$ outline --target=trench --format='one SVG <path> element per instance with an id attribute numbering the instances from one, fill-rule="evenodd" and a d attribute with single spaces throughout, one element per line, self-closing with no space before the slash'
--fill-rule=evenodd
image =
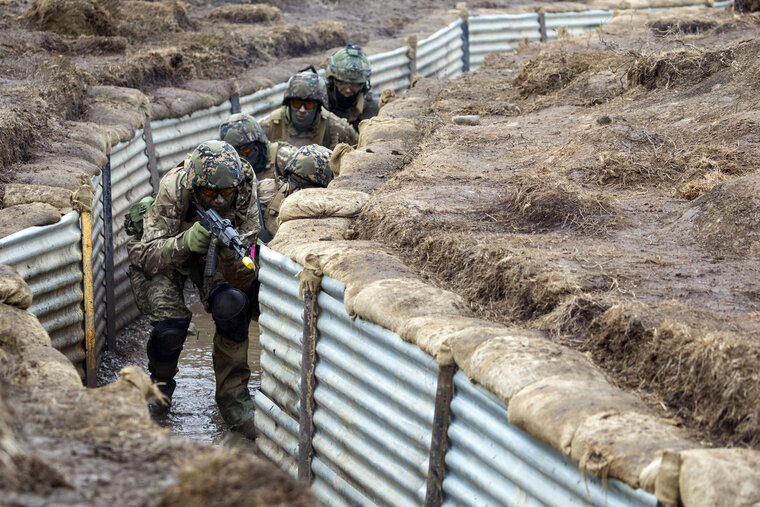
<path id="1" fill-rule="evenodd" d="M 211 315 L 205 311 L 195 292 L 187 285 L 185 293 L 185 297 L 192 314 L 191 327 L 179 360 L 178 372 L 175 378 L 177 385 L 172 401 L 172 405 L 168 413 L 153 418 L 158 424 L 171 430 L 174 434 L 195 441 L 211 445 L 225 445 L 246 446 L 245 439 L 236 433 L 231 432 L 218 411 L 214 397 L 215 389 L 215 378 L 212 362 L 213 339 L 215 328 Z M 152 328 L 145 320 L 137 325 L 140 333 L 131 332 L 142 336 L 119 353 L 120 359 L 117 364 L 104 365 L 100 373 L 110 376 L 101 383 L 114 382 L 119 369 L 127 364 L 137 364 L 147 372 L 146 342 Z M 248 363 L 251 370 L 249 389 L 253 397 L 260 386 L 261 381 L 259 331 L 258 323 L 254 320 L 249 327 Z"/>

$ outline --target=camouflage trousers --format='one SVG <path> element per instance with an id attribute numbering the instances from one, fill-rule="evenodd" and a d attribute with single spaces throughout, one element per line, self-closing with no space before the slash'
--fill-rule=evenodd
<path id="1" fill-rule="evenodd" d="M 236 342 L 223 337 L 217 329 L 213 341 L 212 361 L 216 380 L 216 402 L 225 421 L 233 427 L 244 422 L 253 416 L 253 403 L 248 388 L 248 383 L 251 373 L 248 363 L 248 339 L 241 342 Z M 191 319 L 192 313 L 186 306 L 183 289 L 188 276 L 176 270 L 163 274 L 149 276 L 136 266 L 130 265 L 128 272 L 136 303 L 141 313 L 147 316 L 153 326 L 168 319 Z M 217 274 L 213 279 L 205 280 L 190 275 L 198 289 L 206 310 L 208 311 L 208 295 L 215 286 L 226 282 L 222 276 Z M 173 371 L 172 378 L 177 371 L 178 355 L 170 360 L 173 364 L 157 364 L 157 359 L 148 352 L 149 367 L 150 371 Z M 244 280 L 250 283 L 255 282 L 255 274 L 251 280 Z M 257 301 L 250 302 L 257 305 Z"/>

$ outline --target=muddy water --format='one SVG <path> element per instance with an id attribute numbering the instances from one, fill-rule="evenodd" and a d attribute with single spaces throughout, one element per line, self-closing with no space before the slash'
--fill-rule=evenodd
<path id="1" fill-rule="evenodd" d="M 179 372 L 176 377 L 177 386 L 172 399 L 172 407 L 168 414 L 157 422 L 170 428 L 177 434 L 194 440 L 212 444 L 220 444 L 225 440 L 232 437 L 217 408 L 214 400 L 215 380 L 212 364 L 212 354 L 214 330 L 214 324 L 210 314 L 205 312 L 201 303 L 196 301 L 190 304 L 189 308 L 193 313 L 192 322 L 198 333 L 189 333 L 179 361 Z M 259 388 L 261 375 L 259 361 L 260 356 L 258 323 L 253 321 L 250 327 L 248 360 L 252 375 L 248 386 L 252 394 Z"/>

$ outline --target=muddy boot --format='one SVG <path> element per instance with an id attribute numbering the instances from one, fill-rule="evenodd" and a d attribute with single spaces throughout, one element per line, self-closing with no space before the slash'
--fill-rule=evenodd
<path id="1" fill-rule="evenodd" d="M 149 405 L 149 409 L 152 415 L 162 415 L 169 411 L 171 404 L 171 398 L 177 384 L 173 379 L 178 371 L 177 364 L 186 337 L 190 319 L 165 319 L 156 324 L 147 345 L 148 367 L 153 381 L 159 384 L 159 389 L 164 396 L 165 400 L 153 400 Z"/>
<path id="2" fill-rule="evenodd" d="M 250 416 L 250 418 L 237 425 L 231 427 L 231 430 L 240 434 L 244 437 L 249 440 L 254 441 L 256 436 L 254 424 L 254 418 Z"/>

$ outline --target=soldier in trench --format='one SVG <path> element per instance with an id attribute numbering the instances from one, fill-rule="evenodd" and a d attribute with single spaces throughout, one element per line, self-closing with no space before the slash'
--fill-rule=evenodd
<path id="1" fill-rule="evenodd" d="M 298 149 L 285 141 L 270 142 L 256 119 L 248 114 L 238 113 L 230 116 L 220 126 L 220 139 L 233 146 L 241 158 L 246 160 L 252 167 L 258 179 L 273 178 L 284 179 L 284 168 Z"/>
<path id="2" fill-rule="evenodd" d="M 279 227 L 278 221 L 280 208 L 285 198 L 297 191 L 306 188 L 325 188 L 333 178 L 331 163 L 332 151 L 319 145 L 308 145 L 298 149 L 284 170 L 287 180 L 283 181 L 275 179 L 266 179 L 259 182 L 257 186 L 257 191 L 262 209 L 264 228 L 273 237 Z"/>
<path id="3" fill-rule="evenodd" d="M 339 50 L 330 57 L 326 70 L 326 84 L 329 102 L 328 109 L 339 117 L 344 118 L 358 131 L 359 124 L 362 120 L 374 117 L 379 113 L 379 107 L 371 92 L 370 76 L 371 72 L 370 62 L 359 46 L 350 43 L 344 48 Z"/>
<path id="4" fill-rule="evenodd" d="M 338 143 L 356 145 L 358 138 L 357 133 L 350 124 L 327 109 L 328 101 L 325 82 L 311 66 L 311 70 L 301 71 L 289 79 L 281 107 L 262 120 L 260 124 L 270 142 L 283 141 L 298 147 L 317 144 L 333 150 Z"/>
<path id="5" fill-rule="evenodd" d="M 248 329 L 251 319 L 258 316 L 258 308 L 256 271 L 248 269 L 227 249 L 220 245 L 217 271 L 210 277 L 204 276 L 205 256 L 212 239 L 209 232 L 201 226 L 193 209 L 196 203 L 206 209 L 213 209 L 232 222 L 244 245 L 254 244 L 260 231 L 258 206 L 255 197 L 256 181 L 253 169 L 247 161 L 242 161 L 233 147 L 222 141 L 207 141 L 198 146 L 186 159 L 168 172 L 162 179 L 154 204 L 145 199 L 145 209 L 129 210 L 136 220 L 142 217 L 141 238 L 128 244 L 130 262 L 129 275 L 140 310 L 148 316 L 153 328 L 147 347 L 150 375 L 167 398 L 166 403 L 154 402 L 151 407 L 153 414 L 168 411 L 176 384 L 174 377 L 178 371 L 178 360 L 186 338 L 191 316 L 184 300 L 183 287 L 188 278 L 195 284 L 206 310 L 210 312 L 215 323 L 212 358 L 216 381 L 215 398 L 222 417 L 231 428 L 253 439 L 253 403 L 248 387 L 251 372 L 248 365 Z"/>

